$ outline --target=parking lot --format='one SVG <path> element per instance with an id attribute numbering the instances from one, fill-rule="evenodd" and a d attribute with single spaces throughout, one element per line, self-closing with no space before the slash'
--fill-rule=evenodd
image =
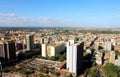
<path id="1" fill-rule="evenodd" d="M 20 66 L 28 67 L 32 68 L 39 69 L 40 64 L 44 64 L 49 68 L 53 68 L 54 69 L 62 62 L 48 60 L 36 58 L 37 59 L 30 59 L 25 61 L 18 64 Z"/>

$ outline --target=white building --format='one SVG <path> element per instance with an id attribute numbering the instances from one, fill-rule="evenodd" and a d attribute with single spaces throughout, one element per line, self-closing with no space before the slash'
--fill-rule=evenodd
<path id="1" fill-rule="evenodd" d="M 41 52 L 43 57 L 47 57 L 47 48 L 46 44 L 42 44 L 41 47 Z"/>
<path id="2" fill-rule="evenodd" d="M 70 72 L 76 75 L 79 75 L 82 70 L 83 62 L 83 53 L 84 49 L 83 51 L 84 45 L 83 41 L 82 43 L 78 43 L 74 44 L 69 42 L 67 44 L 67 68 L 69 71 Z"/>
<path id="3" fill-rule="evenodd" d="M 91 49 L 86 49 L 86 53 L 92 54 L 90 53 L 92 53 Z"/>
<path id="4" fill-rule="evenodd" d="M 115 65 L 120 66 L 120 56 L 116 56 L 118 57 L 115 61 Z"/>
<path id="5" fill-rule="evenodd" d="M 44 37 L 42 37 L 41 40 L 41 44 L 44 44 Z"/>
<path id="6" fill-rule="evenodd" d="M 109 39 L 109 41 L 106 41 L 105 44 L 105 50 L 111 51 L 112 49 L 112 43 Z"/>
<path id="7" fill-rule="evenodd" d="M 103 53 L 99 52 L 97 52 L 96 56 L 95 54 L 96 59 L 96 63 L 100 65 L 102 65 L 102 61 Z"/>

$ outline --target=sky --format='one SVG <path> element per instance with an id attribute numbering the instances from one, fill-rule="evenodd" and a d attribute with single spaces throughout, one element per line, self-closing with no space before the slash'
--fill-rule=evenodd
<path id="1" fill-rule="evenodd" d="M 94 28 L 92 27 L 99 28 L 120 28 L 120 0 L 0 0 L 0 27 L 85 27 Z"/>

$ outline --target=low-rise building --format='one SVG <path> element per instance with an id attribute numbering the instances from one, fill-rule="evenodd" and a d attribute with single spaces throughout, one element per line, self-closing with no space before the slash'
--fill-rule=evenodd
<path id="1" fill-rule="evenodd" d="M 48 57 L 54 56 L 58 53 L 59 53 L 65 50 L 65 44 L 63 43 L 54 44 L 56 43 L 52 44 L 47 44 L 49 45 L 45 44 L 42 44 L 42 56 L 45 57 L 50 56 Z"/>
<path id="2" fill-rule="evenodd" d="M 109 51 L 105 53 L 104 59 L 107 60 L 108 60 L 109 63 L 113 63 L 114 65 L 115 61 L 115 52 L 113 51 Z"/>

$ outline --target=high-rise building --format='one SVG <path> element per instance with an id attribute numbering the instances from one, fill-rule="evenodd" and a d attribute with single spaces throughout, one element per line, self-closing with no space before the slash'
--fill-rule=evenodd
<path id="1" fill-rule="evenodd" d="M 0 56 L 3 62 L 8 63 L 15 62 L 16 60 L 16 51 L 15 42 L 13 41 L 3 41 L 5 42 L 0 42 Z"/>
<path id="2" fill-rule="evenodd" d="M 23 49 L 23 45 L 22 41 L 18 41 L 16 44 L 16 50 L 20 50 Z"/>
<path id="3" fill-rule="evenodd" d="M 44 44 L 44 37 L 42 37 L 41 40 L 41 44 Z"/>
<path id="4" fill-rule="evenodd" d="M 111 51 L 112 49 L 112 42 L 109 40 L 105 42 L 105 50 Z"/>
<path id="5" fill-rule="evenodd" d="M 6 60 L 7 60 L 7 44 L 6 46 L 5 42 L 0 41 L 0 53 L 1 61 Z"/>
<path id="6" fill-rule="evenodd" d="M 68 42 L 67 45 L 67 68 L 69 71 L 70 72 L 76 75 L 76 76 L 80 74 L 83 70 L 83 55 L 84 47 L 84 43 L 83 42 L 79 43 L 75 43 L 75 44 Z"/>
<path id="7" fill-rule="evenodd" d="M 28 50 L 32 51 L 34 48 L 34 35 L 26 35 L 27 48 L 27 50 Z"/>
<path id="8" fill-rule="evenodd" d="M 45 57 L 47 57 L 47 48 L 46 44 L 42 44 L 41 47 L 42 56 Z"/>

